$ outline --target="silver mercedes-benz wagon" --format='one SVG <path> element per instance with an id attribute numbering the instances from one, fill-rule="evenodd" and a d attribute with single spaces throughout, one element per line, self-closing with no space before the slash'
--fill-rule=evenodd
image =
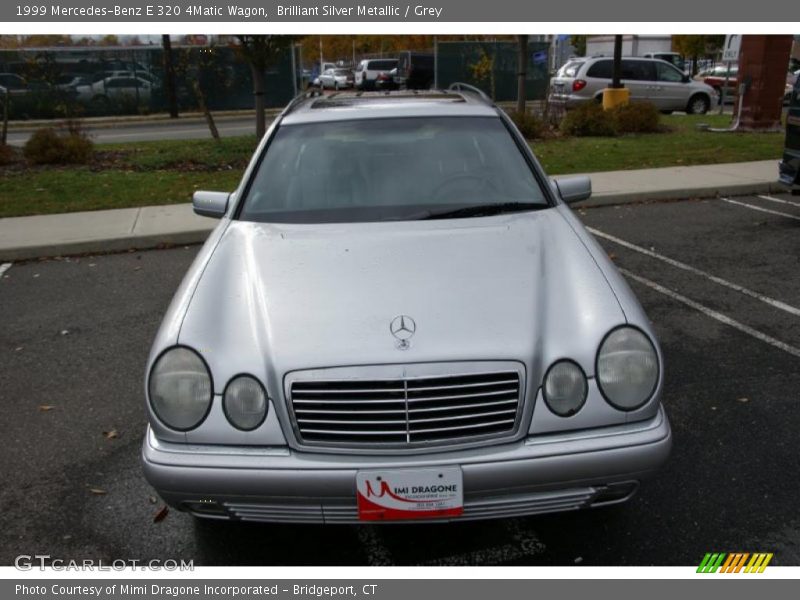
<path id="1" fill-rule="evenodd" d="M 166 314 L 150 353 L 145 386 L 150 423 L 141 452 L 145 476 L 168 504 L 199 517 L 235 520 L 340 523 L 410 520 L 467 520 L 571 510 L 623 502 L 669 457 L 671 432 L 660 401 L 664 378 L 661 352 L 651 325 L 628 285 L 566 204 L 588 198 L 592 188 L 586 176 L 549 180 L 512 121 L 478 91 L 456 83 L 450 90 L 423 92 L 307 94 L 292 101 L 263 138 L 235 193 L 196 192 L 194 211 L 220 220 L 187 273 Z"/>

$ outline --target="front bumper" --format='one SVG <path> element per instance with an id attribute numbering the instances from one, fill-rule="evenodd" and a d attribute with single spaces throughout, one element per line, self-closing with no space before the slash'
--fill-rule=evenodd
<path id="1" fill-rule="evenodd" d="M 409 456 L 334 455 L 299 452 L 283 447 L 255 448 L 178 444 L 159 441 L 149 428 L 143 444 L 142 458 L 145 477 L 169 505 L 202 517 L 277 522 L 358 523 L 356 499 L 356 474 L 359 469 L 412 468 L 458 465 L 463 472 L 464 515 L 450 520 L 466 520 L 517 516 L 577 509 L 625 501 L 634 493 L 639 482 L 649 476 L 665 462 L 671 449 L 671 430 L 662 407 L 651 420 L 583 431 L 533 436 L 521 441 L 492 447 Z"/>

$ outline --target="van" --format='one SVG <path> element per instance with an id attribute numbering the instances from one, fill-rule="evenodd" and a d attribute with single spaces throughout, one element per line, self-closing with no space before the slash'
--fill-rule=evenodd
<path id="1" fill-rule="evenodd" d="M 781 183 L 789 187 L 793 195 L 800 195 L 800 77 L 795 82 L 789 105 L 786 121 L 786 134 L 783 157 L 779 165 L 779 179 Z"/>
<path id="2" fill-rule="evenodd" d="M 717 96 L 713 89 L 704 83 L 692 80 L 673 65 L 660 59 L 624 57 L 621 62 L 621 82 L 630 92 L 630 101 L 650 101 L 662 112 L 684 111 L 691 114 L 705 114 Z M 611 85 L 613 70 L 613 60 L 610 56 L 573 59 L 566 63 L 550 81 L 550 103 L 570 109 L 587 102 L 601 102 L 604 90 Z"/>

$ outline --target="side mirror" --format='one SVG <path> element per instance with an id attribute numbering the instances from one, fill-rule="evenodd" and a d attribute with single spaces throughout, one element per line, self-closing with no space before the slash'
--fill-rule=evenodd
<path id="1" fill-rule="evenodd" d="M 225 192 L 205 191 L 196 191 L 193 195 L 192 203 L 194 212 L 199 215 L 214 218 L 221 218 L 225 215 L 227 208 L 230 194 Z"/>
<path id="2" fill-rule="evenodd" d="M 589 176 L 568 176 L 553 181 L 560 197 L 567 204 L 573 203 L 588 199 L 591 195 L 592 191 L 591 180 Z"/>
<path id="3" fill-rule="evenodd" d="M 690 76 L 688 75 L 683 75 L 682 82 L 685 83 L 690 83 L 692 80 Z"/>

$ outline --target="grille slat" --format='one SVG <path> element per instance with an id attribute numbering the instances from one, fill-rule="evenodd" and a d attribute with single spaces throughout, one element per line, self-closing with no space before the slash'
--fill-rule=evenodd
<path id="1" fill-rule="evenodd" d="M 521 392 L 520 375 L 514 371 L 500 371 L 437 376 L 409 377 L 402 379 L 365 379 L 293 381 L 289 389 L 292 418 L 301 442 L 317 445 L 364 447 L 413 447 L 417 445 L 448 445 L 507 436 L 515 432 L 521 413 Z"/>

